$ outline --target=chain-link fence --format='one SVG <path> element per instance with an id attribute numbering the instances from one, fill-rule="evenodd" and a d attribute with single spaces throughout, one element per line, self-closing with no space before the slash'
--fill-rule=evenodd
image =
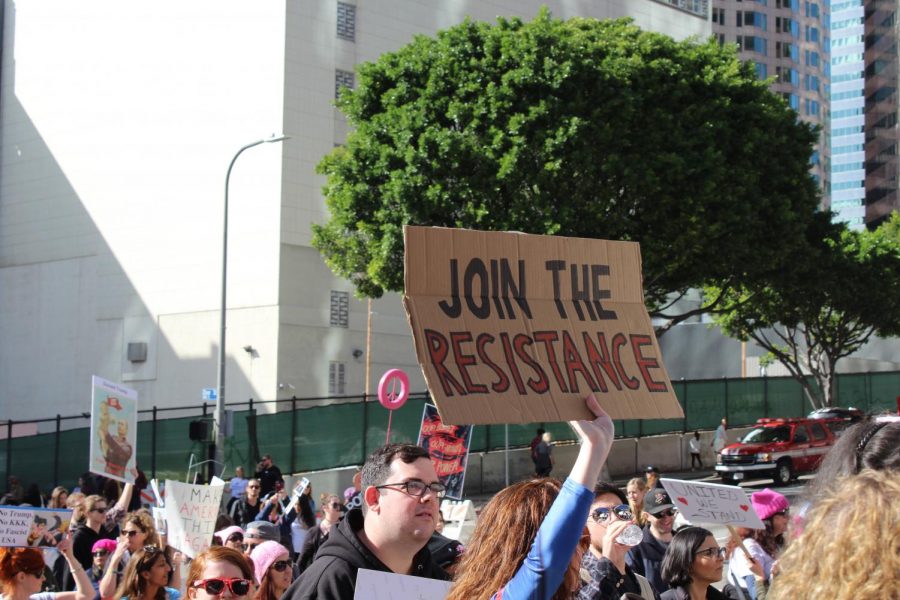
<path id="1" fill-rule="evenodd" d="M 359 397 L 331 398 L 324 406 L 321 398 L 277 400 L 274 413 L 260 414 L 256 411 L 261 402 L 251 401 L 227 405 L 233 411 L 233 430 L 224 443 L 228 476 L 238 464 L 252 472 L 260 453 L 269 453 L 284 472 L 297 473 L 361 464 L 369 451 L 384 443 L 389 413 L 376 401 Z M 811 409 L 797 380 L 787 377 L 770 378 L 727 379 L 672 382 L 686 416 L 682 419 L 616 421 L 616 437 L 636 437 L 673 432 L 715 429 L 723 415 L 735 427 L 754 423 L 759 417 L 793 417 L 806 415 Z M 41 420 L 57 424 L 54 432 L 24 437 L 9 437 L 18 421 L 0 422 L 9 436 L 0 442 L 0 465 L 4 470 L 3 482 L 12 473 L 27 483 L 38 483 L 43 490 L 58 484 L 72 486 L 87 468 L 89 451 L 89 415 Z M 190 422 L 211 417 L 208 404 L 170 409 L 141 410 L 137 441 L 137 465 L 151 477 L 184 479 L 192 454 L 195 462 L 207 459 L 210 444 L 189 439 Z M 837 376 L 837 397 L 841 406 L 854 406 L 865 411 L 896 410 L 900 387 L 900 371 L 841 375 Z M 427 393 L 412 396 L 392 418 L 391 441 L 416 441 Z M 573 433 L 566 423 L 509 425 L 509 446 L 527 447 L 537 427 L 544 427 L 559 441 L 573 440 Z M 504 448 L 504 425 L 475 426 L 471 449 L 478 452 Z M 83 427 L 71 428 L 71 420 L 83 420 Z"/>

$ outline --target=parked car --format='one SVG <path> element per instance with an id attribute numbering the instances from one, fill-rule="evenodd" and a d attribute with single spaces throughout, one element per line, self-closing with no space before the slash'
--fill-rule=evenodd
<path id="1" fill-rule="evenodd" d="M 848 408 L 838 407 L 827 407 L 814 410 L 808 414 L 808 418 L 813 419 L 830 419 L 829 427 L 835 435 L 839 437 L 847 427 L 860 421 L 866 415 L 862 410 L 852 407 Z"/>
<path id="2" fill-rule="evenodd" d="M 841 425 L 841 419 L 778 418 L 764 418 L 737 443 L 728 446 L 718 455 L 716 469 L 724 483 L 731 484 L 751 476 L 772 477 L 777 485 L 785 485 L 798 475 L 815 471 L 827 451 L 836 442 L 836 436 L 830 427 L 835 424 Z"/>

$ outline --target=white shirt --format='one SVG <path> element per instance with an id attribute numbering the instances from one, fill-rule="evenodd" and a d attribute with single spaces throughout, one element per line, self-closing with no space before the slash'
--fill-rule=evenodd
<path id="1" fill-rule="evenodd" d="M 699 440 L 695 438 L 691 438 L 689 441 L 689 445 L 690 453 L 695 454 L 700 454 L 701 450 Z"/>

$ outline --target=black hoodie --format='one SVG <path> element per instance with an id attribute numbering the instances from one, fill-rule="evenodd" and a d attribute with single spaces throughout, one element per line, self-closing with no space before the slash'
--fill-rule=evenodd
<path id="1" fill-rule="evenodd" d="M 316 554 L 313 562 L 287 590 L 280 600 L 352 600 L 354 596 L 357 571 L 361 568 L 379 571 L 392 572 L 359 539 L 356 533 L 363 528 L 364 519 L 361 509 L 354 509 L 349 511 L 344 519 L 336 526 Z M 424 546 L 414 557 L 412 575 L 433 579 L 448 580 L 450 576 L 433 562 L 428 547 Z"/>

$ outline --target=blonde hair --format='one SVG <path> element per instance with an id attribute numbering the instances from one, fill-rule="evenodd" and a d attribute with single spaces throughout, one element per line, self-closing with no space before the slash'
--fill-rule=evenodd
<path id="1" fill-rule="evenodd" d="M 154 520 L 150 512 L 145 509 L 140 509 L 127 514 L 122 521 L 122 526 L 127 523 L 131 523 L 143 533 L 147 535 L 144 542 L 144 546 L 161 545 L 161 541 L 159 537 L 156 529 Z"/>
<path id="2" fill-rule="evenodd" d="M 856 475 L 841 479 L 811 510 L 802 534 L 788 546 L 780 562 L 781 574 L 774 578 L 768 597 L 772 600 L 802 598 L 827 598 L 837 600 L 862 598 L 890 600 L 900 597 L 900 504 L 900 475 L 890 471 L 875 471 L 867 469 Z"/>
<path id="3" fill-rule="evenodd" d="M 635 523 L 642 528 L 647 522 L 647 518 L 643 511 L 643 498 L 638 502 L 634 501 L 629 496 L 628 503 L 634 517 Z M 629 486 L 633 486 L 645 494 L 648 488 L 647 483 L 644 478 L 636 477 L 629 480 L 626 486 L 626 491 Z"/>

